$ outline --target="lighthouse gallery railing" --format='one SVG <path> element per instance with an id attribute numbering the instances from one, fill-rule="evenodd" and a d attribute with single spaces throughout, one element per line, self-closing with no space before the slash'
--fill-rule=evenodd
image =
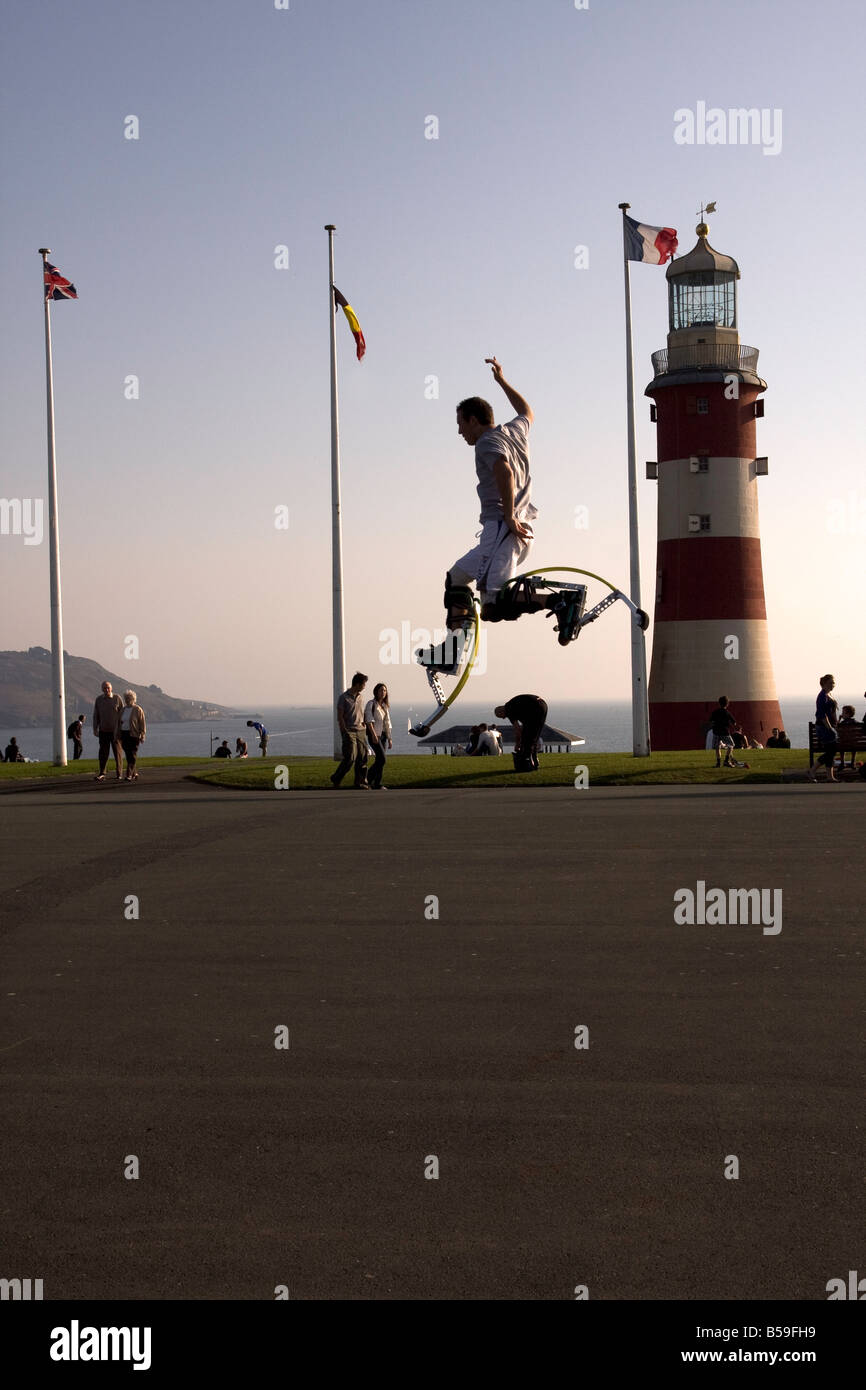
<path id="1" fill-rule="evenodd" d="M 757 372 L 759 350 L 750 346 L 731 344 L 697 344 L 658 350 L 652 354 L 654 377 L 677 371 L 706 367 Z"/>

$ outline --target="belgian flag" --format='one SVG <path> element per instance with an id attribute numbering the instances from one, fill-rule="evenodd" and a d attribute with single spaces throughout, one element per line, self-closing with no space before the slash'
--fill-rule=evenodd
<path id="1" fill-rule="evenodd" d="M 335 304 L 342 308 L 356 342 L 356 352 L 357 360 L 361 361 L 366 349 L 365 339 L 358 320 L 352 307 L 338 289 L 334 286 Z"/>

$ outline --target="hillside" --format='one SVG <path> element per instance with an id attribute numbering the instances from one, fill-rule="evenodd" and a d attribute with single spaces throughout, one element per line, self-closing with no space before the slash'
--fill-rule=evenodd
<path id="1" fill-rule="evenodd" d="M 125 689 L 133 688 L 149 722 L 195 721 L 208 717 L 225 717 L 236 713 L 230 708 L 198 700 L 179 699 L 168 696 L 156 685 L 145 685 L 140 678 L 130 674 L 120 675 L 105 668 L 95 661 L 64 653 L 67 723 L 83 711 L 89 719 L 103 680 L 110 681 L 115 692 L 122 694 Z M 32 647 L 26 652 L 0 651 L 0 726 L 31 727 L 50 725 L 51 654 L 45 648 Z"/>

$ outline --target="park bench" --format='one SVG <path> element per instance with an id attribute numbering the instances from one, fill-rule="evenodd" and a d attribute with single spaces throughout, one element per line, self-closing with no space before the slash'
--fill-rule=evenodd
<path id="1" fill-rule="evenodd" d="M 851 753 L 850 764 L 854 766 L 854 755 L 858 752 L 866 753 L 866 727 L 862 723 L 837 730 L 838 740 L 835 750 L 839 752 L 843 765 L 845 760 L 845 753 Z M 821 754 L 824 750 L 824 746 L 817 736 L 815 723 L 809 722 L 809 760 L 810 768 L 814 766 L 815 756 Z"/>

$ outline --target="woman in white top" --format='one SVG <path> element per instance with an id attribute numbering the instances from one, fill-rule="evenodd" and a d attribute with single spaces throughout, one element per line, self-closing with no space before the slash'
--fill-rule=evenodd
<path id="1" fill-rule="evenodd" d="M 139 779 L 136 768 L 137 756 L 140 743 L 144 741 L 146 734 L 146 723 L 143 710 L 137 704 L 137 697 L 135 691 L 127 690 L 124 694 L 124 707 L 121 713 L 118 731 L 127 765 L 125 780 L 130 781 Z"/>
<path id="2" fill-rule="evenodd" d="M 387 687 L 383 682 L 374 687 L 373 698 L 367 702 L 364 712 L 364 718 L 368 741 L 376 761 L 368 773 L 368 785 L 374 789 L 388 789 L 383 786 L 382 777 L 386 761 L 385 748 L 392 748 L 392 730 Z"/>

